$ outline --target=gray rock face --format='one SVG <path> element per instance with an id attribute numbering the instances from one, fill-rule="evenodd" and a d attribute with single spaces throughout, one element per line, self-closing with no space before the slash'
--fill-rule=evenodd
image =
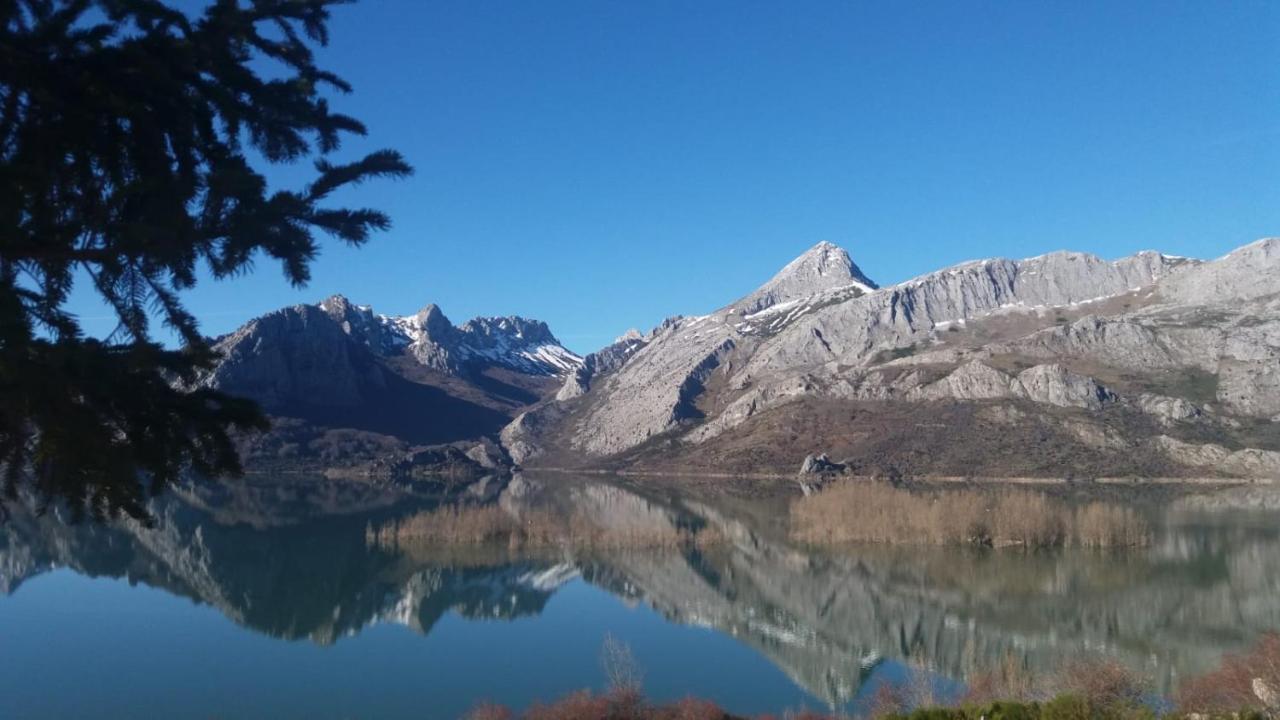
<path id="1" fill-rule="evenodd" d="M 1116 400 L 1116 396 L 1091 378 L 1073 373 L 1060 364 L 1036 366 L 1019 374 L 1017 380 L 1021 393 L 1031 401 L 1062 407 L 1075 407 L 1087 409 L 1096 409 Z"/>
<path id="2" fill-rule="evenodd" d="M 813 454 L 807 455 L 801 465 L 799 472 L 802 475 L 818 475 L 843 472 L 846 468 L 845 464 L 838 463 L 831 460 L 827 454 L 823 453 L 821 454 Z"/>
<path id="3" fill-rule="evenodd" d="M 785 302 L 807 298 L 817 291 L 854 286 L 865 292 L 870 292 L 879 287 L 863 274 L 844 249 L 825 241 L 819 243 L 786 266 L 760 288 L 734 304 L 741 314 L 749 315 Z"/>
<path id="4" fill-rule="evenodd" d="M 929 385 L 917 389 L 913 394 L 914 398 L 925 399 L 983 400 L 1008 398 L 1013 396 L 1014 379 L 1005 374 L 992 368 L 977 359 L 961 366 L 945 378 Z"/>
<path id="5" fill-rule="evenodd" d="M 1200 268 L 1198 272 L 1177 277 L 1162 285 L 1160 294 L 1178 302 L 1196 305 L 1216 305 L 1233 299 L 1250 300 L 1273 296 L 1277 293 L 1275 272 L 1280 266 L 1280 237 L 1262 239 L 1238 249 Z"/>
<path id="6" fill-rule="evenodd" d="M 909 393 L 908 398 L 916 399 L 993 400 L 997 399 L 1024 398 L 1034 402 L 1063 407 L 1097 409 L 1117 399 L 1115 395 L 1091 378 L 1073 373 L 1058 364 L 1039 365 L 1024 371 L 1014 378 L 975 360 L 960 367 L 943 379 Z"/>
<path id="7" fill-rule="evenodd" d="M 341 296 L 334 296 L 317 305 L 300 305 L 269 313 L 218 339 L 214 346 L 225 358 L 202 382 L 207 385 L 259 400 L 270 408 L 294 402 L 348 407 L 365 401 L 368 389 L 385 387 L 387 371 L 376 360 L 405 352 L 426 368 L 457 375 L 491 366 L 502 367 L 532 375 L 565 375 L 580 368 L 581 358 L 561 346 L 544 322 L 515 317 L 474 319 L 456 328 L 435 305 L 429 305 L 414 316 L 399 318 L 377 315 L 367 306 L 356 306 Z"/>
<path id="8" fill-rule="evenodd" d="M 744 371 L 748 377 L 783 372 L 790 368 L 834 362 L 851 365 L 866 364 L 879 352 L 906 348 L 922 341 L 935 329 L 1003 313 L 1072 306 L 1145 288 L 1186 262 L 1149 252 L 1113 262 L 1078 253 L 1055 253 L 1023 261 L 991 260 L 967 263 L 840 303 L 833 304 L 797 320 L 753 356 Z"/>
<path id="9" fill-rule="evenodd" d="M 332 317 L 352 339 L 381 357 L 405 351 L 425 367 L 456 374 L 463 373 L 469 366 L 482 365 L 499 366 L 530 374 L 560 376 L 575 372 L 581 365 L 582 359 L 562 346 L 544 322 L 515 316 L 471 319 L 460 326 L 454 326 L 436 304 L 429 304 L 412 316 L 396 317 L 375 314 L 370 306 L 355 306 L 342 296 L 333 296 L 320 303 L 319 308 Z"/>
<path id="10" fill-rule="evenodd" d="M 1203 417 L 1203 410 L 1194 404 L 1182 398 L 1174 398 L 1150 394 L 1142 394 L 1135 399 L 1136 404 L 1141 410 L 1154 418 L 1164 426 L 1172 426 L 1181 423 L 1193 422 Z"/>
<path id="11" fill-rule="evenodd" d="M 624 450 L 702 418 L 695 401 L 703 392 L 709 376 L 746 353 L 760 341 L 764 333 L 775 332 L 794 319 L 818 310 L 823 304 L 861 295 L 875 287 L 840 249 L 828 243 L 820 243 L 788 265 L 760 289 L 709 316 L 670 319 L 642 338 L 629 337 L 601 352 L 604 357 L 591 361 L 594 368 L 587 382 L 575 378 L 562 392 L 564 401 L 581 396 L 590 385 L 593 397 L 616 397 L 619 401 L 593 406 L 572 439 L 573 448 L 598 456 Z"/>
<path id="12" fill-rule="evenodd" d="M 749 420 L 806 397 L 855 402 L 1026 402 L 1088 413 L 1116 404 L 1147 415 L 1166 428 L 1200 420 L 1211 402 L 1216 423 L 1235 428 L 1233 416 L 1266 421 L 1280 414 L 1280 239 L 1256 242 L 1211 263 L 1147 252 L 1109 262 L 1083 253 L 1059 252 L 1019 261 L 998 259 L 965 263 L 886 288 L 876 288 L 839 249 L 822 243 L 797 259 L 759 290 L 707 316 L 671 319 L 650 333 L 607 348 L 565 384 L 554 407 L 539 409 L 536 432 L 529 422 L 511 431 L 532 461 L 548 444 L 593 459 L 635 450 L 657 437 L 675 438 L 688 447 L 730 434 Z M 1080 433 L 1105 437 L 1114 448 L 1126 442 L 1112 432 L 1080 426 Z"/>
<path id="13" fill-rule="evenodd" d="M 637 330 L 632 329 L 608 346 L 583 358 L 581 366 L 569 376 L 557 395 L 557 400 L 570 400 L 584 394 L 589 390 L 593 379 L 618 369 L 629 360 L 631 355 L 646 345 L 651 338 L 640 334 Z"/>
<path id="14" fill-rule="evenodd" d="M 362 402 L 368 390 L 385 385 L 383 373 L 366 348 L 350 342 L 344 328 L 319 307 L 303 305 L 270 313 L 249 323 L 217 341 L 215 347 L 225 358 L 203 382 L 212 387 L 256 399 L 270 410 L 303 401 L 317 405 L 351 406 Z"/>
<path id="15" fill-rule="evenodd" d="M 1162 435 L 1155 439 L 1155 444 L 1178 461 L 1210 471 L 1223 471 L 1236 476 L 1262 478 L 1280 480 L 1280 452 L 1254 449 L 1230 450 L 1218 444 L 1198 444 L 1183 442 L 1171 437 Z"/>

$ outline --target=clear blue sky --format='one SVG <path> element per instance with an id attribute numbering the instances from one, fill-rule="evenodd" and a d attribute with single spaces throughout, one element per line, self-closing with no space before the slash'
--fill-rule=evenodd
<path id="1" fill-rule="evenodd" d="M 365 0 L 336 12 L 324 61 L 356 87 L 336 104 L 370 125 L 370 140 L 348 144 L 340 158 L 382 145 L 400 149 L 418 169 L 415 178 L 363 188 L 345 199 L 390 211 L 396 226 L 359 251 L 328 244 L 307 289 L 289 289 L 277 267 L 263 262 L 251 277 L 198 287 L 187 299 L 208 334 L 225 332 L 256 313 L 337 293 L 398 315 L 437 302 L 456 323 L 474 315 L 519 314 L 544 319 L 571 349 L 590 352 L 632 326 L 646 329 L 669 315 L 703 313 L 747 292 L 819 239 L 843 245 L 871 278 L 888 284 L 965 259 L 997 255 L 1020 257 L 1068 247 L 1114 257 L 1149 248 L 1191 256 L 1214 256 L 1262 236 L 1280 234 L 1280 2 L 956 2 L 468 1 Z M 86 329 L 108 331 L 108 324 L 85 302 Z M 283 183 L 305 176 L 288 167 L 272 176 Z"/>

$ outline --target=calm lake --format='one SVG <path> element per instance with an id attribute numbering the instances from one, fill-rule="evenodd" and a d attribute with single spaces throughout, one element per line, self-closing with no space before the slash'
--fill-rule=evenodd
<path id="1" fill-rule="evenodd" d="M 604 687 L 601 648 L 608 635 L 628 645 L 642 671 L 645 693 L 659 700 L 696 694 L 748 715 L 799 708 L 855 710 L 881 683 L 921 672 L 944 693 L 958 689 L 965 677 L 1012 657 L 1037 670 L 1091 654 L 1106 654 L 1142 670 L 1163 690 L 1280 626 L 1280 515 L 1275 498 L 1258 489 L 1149 494 L 1140 503 L 1155 532 L 1151 546 L 1127 551 L 1042 551 L 867 546 L 818 551 L 788 540 L 788 496 L 758 498 L 707 491 L 683 492 L 596 478 L 523 475 L 446 489 L 426 482 L 411 487 L 290 477 L 254 478 L 229 486 L 190 485 L 155 502 L 155 524 L 78 525 L 16 511 L 0 527 L 0 718 L 457 718 L 482 698 L 518 707 L 583 688 Z M 461 502 L 514 514 L 547 507 L 604 526 L 647 531 L 712 528 L 720 542 L 645 550 L 616 546 L 523 549 L 380 542 L 376 530 L 447 502 Z"/>

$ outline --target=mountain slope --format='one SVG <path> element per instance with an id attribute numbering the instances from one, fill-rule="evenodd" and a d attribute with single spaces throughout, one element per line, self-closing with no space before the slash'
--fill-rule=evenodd
<path id="1" fill-rule="evenodd" d="M 580 368 L 582 359 L 562 346 L 544 323 L 519 317 L 477 318 L 455 327 L 435 304 L 407 317 L 384 316 L 337 295 L 315 305 L 299 305 L 269 313 L 214 341 L 224 359 L 201 383 L 258 401 L 277 419 L 275 432 L 265 437 L 246 439 L 246 448 L 257 461 L 273 456 L 290 461 L 320 455 L 327 463 L 366 460 L 404 453 L 411 447 L 494 437 L 515 413 L 555 391 L 565 375 Z"/>
<path id="2" fill-rule="evenodd" d="M 1111 262 L 1087 254 L 1060 252 L 1019 261 L 997 259 L 968 262 L 886 288 L 876 288 L 843 253 L 819 243 L 749 296 L 707 316 L 669 320 L 650 333 L 589 356 L 551 404 L 524 414 L 503 431 L 504 442 L 518 462 L 770 472 L 792 472 L 809 452 L 837 452 L 857 472 L 885 469 L 931 474 L 1083 474 L 1264 475 L 1280 473 L 1280 240 L 1253 243 L 1211 263 L 1146 252 Z"/>

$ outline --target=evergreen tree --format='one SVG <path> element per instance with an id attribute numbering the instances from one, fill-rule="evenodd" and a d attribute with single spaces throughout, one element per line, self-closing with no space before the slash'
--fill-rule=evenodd
<path id="1" fill-rule="evenodd" d="M 330 6 L 346 0 L 217 0 L 191 17 L 156 0 L 0 0 L 0 473 L 0 484 L 11 499 L 26 485 L 43 501 L 66 500 L 76 513 L 145 515 L 144 501 L 189 468 L 212 477 L 241 471 L 230 432 L 265 428 L 266 421 L 255 404 L 195 385 L 216 357 L 180 297 L 199 277 L 230 278 L 249 271 L 257 255 L 279 260 L 290 283 L 305 284 L 320 232 L 357 246 L 390 221 L 379 211 L 329 206 L 334 191 L 371 178 L 404 176 L 412 171 L 398 153 L 385 149 L 345 165 L 329 160 L 345 134 L 365 134 L 358 120 L 330 110 L 324 92 L 350 92 L 344 80 L 316 66 L 312 47 L 326 43 Z M 118 316 L 118 328 L 108 339 L 87 338 L 66 305 L 74 281 L 89 283 Z M 258 166 L 309 159 L 315 163 L 315 178 L 300 189 L 270 190 Z M 182 349 L 166 348 L 152 339 L 152 320 L 158 319 L 184 340 Z"/>

